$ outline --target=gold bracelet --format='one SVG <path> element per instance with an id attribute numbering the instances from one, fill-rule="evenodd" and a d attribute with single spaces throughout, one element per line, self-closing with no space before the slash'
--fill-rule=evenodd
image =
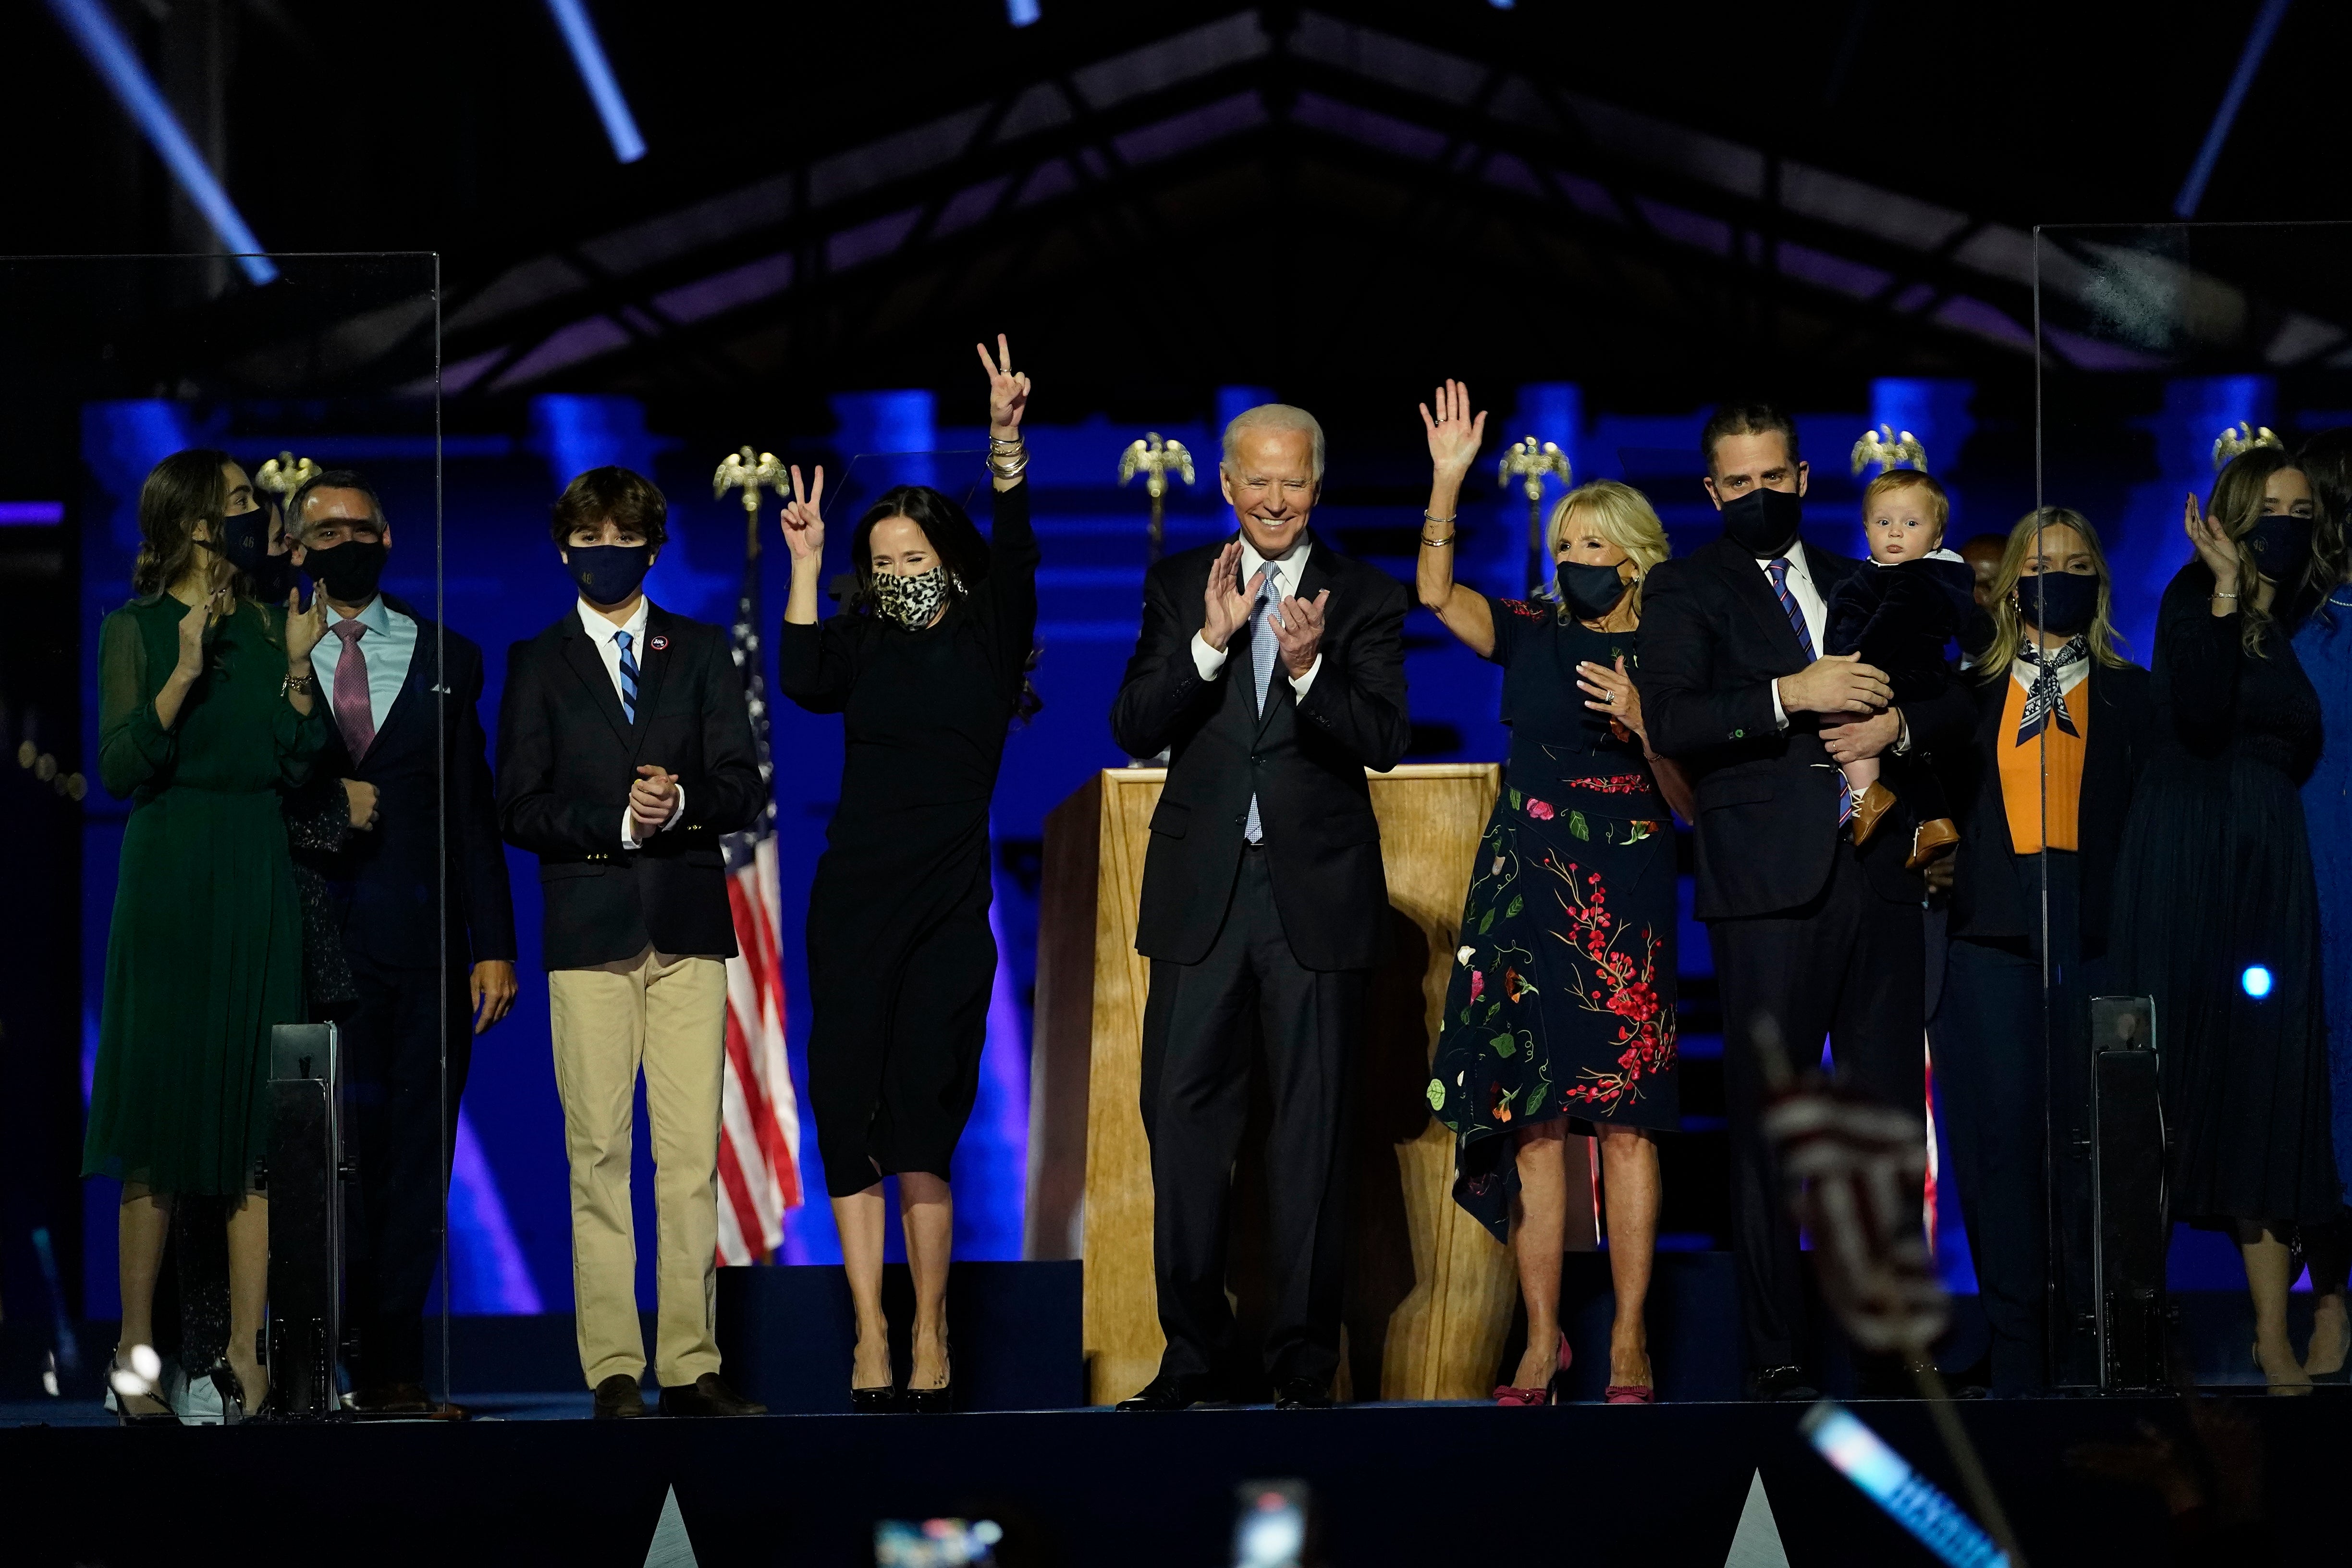
<path id="1" fill-rule="evenodd" d="M 298 676 L 289 669 L 281 687 L 281 693 L 288 695 L 310 695 L 314 693 L 319 686 L 315 673 Z"/>
<path id="2" fill-rule="evenodd" d="M 1450 535 L 1441 540 L 1433 540 L 1424 535 L 1421 539 L 1421 542 L 1423 547 L 1436 548 L 1450 547 L 1454 542 L 1455 536 Z"/>
<path id="3" fill-rule="evenodd" d="M 1423 515 L 1425 523 L 1445 526 L 1451 526 L 1456 520 L 1456 514 L 1440 518 L 1425 510 Z"/>

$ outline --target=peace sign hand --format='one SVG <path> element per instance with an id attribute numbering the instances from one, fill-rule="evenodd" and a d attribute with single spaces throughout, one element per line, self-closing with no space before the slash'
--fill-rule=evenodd
<path id="1" fill-rule="evenodd" d="M 820 464 L 814 468 L 813 488 L 803 496 L 802 473 L 796 464 L 790 468 L 792 496 L 782 510 L 782 533 L 793 563 L 822 561 L 825 528 L 820 511 L 825 473 Z"/>
<path id="2" fill-rule="evenodd" d="M 1009 343 L 1004 333 L 997 337 L 997 353 L 993 360 L 985 345 L 974 345 L 990 380 L 990 435 L 1003 441 L 1018 437 L 1031 384 L 1026 373 L 1016 373 L 1012 369 Z"/>
<path id="3" fill-rule="evenodd" d="M 1433 394 L 1437 411 L 1433 417 L 1429 404 L 1420 405 L 1433 462 L 1440 474 L 1460 479 L 1475 459 L 1482 444 L 1486 413 L 1482 410 L 1473 419 L 1467 385 L 1450 379 Z"/>

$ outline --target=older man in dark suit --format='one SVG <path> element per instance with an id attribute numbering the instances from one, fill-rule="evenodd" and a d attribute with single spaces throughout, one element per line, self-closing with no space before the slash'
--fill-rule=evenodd
<path id="1" fill-rule="evenodd" d="M 1267 1370 L 1283 1407 L 1327 1405 L 1338 1356 L 1348 1203 L 1348 1128 L 1367 986 L 1388 904 L 1379 836 L 1364 772 L 1394 766 L 1409 739 L 1400 633 L 1409 597 L 1385 573 L 1343 557 L 1307 530 L 1325 464 L 1322 429 L 1304 409 L 1272 404 L 1242 413 L 1226 428 L 1220 478 L 1239 536 L 1167 558 L 1147 574 L 1142 632 L 1111 715 L 1116 739 L 1132 756 L 1171 752 L 1168 780 L 1150 826 L 1136 947 L 1152 962 L 1141 1070 L 1141 1112 L 1151 1144 L 1159 1316 L 1168 1342 L 1160 1375 L 1120 1409 L 1177 1410 L 1218 1394 L 1233 1358 L 1235 1324 L 1224 1293 L 1230 1181 L 1246 1121 L 1254 1034 L 1262 1044 L 1274 1114 L 1265 1151 L 1269 1210 Z"/>
<path id="2" fill-rule="evenodd" d="M 433 1409 L 425 1388 L 422 1311 L 440 1257 L 449 1154 L 474 1038 L 505 1016 L 517 992 L 512 902 L 478 710 L 484 679 L 478 646 L 379 589 L 394 535 L 375 491 L 360 473 L 333 468 L 313 476 L 289 499 L 288 521 L 298 563 L 312 576 L 329 611 L 328 632 L 312 657 L 333 723 L 310 786 L 289 816 L 330 820 L 334 832 L 297 835 L 297 856 L 323 882 L 330 921 L 350 972 L 345 1002 L 329 1010 L 341 1026 L 358 1190 L 348 1287 L 357 1341 L 352 1402 L 362 1413 L 415 1415 Z"/>
<path id="3" fill-rule="evenodd" d="M 1838 764 L 1864 756 L 1930 751 L 1964 742 L 1972 716 L 1968 694 L 1953 687 L 1909 713 L 1892 707 L 1888 676 L 1851 656 L 1822 655 L 1828 595 L 1840 579 L 1870 565 L 1805 542 L 1799 534 L 1807 475 L 1792 420 L 1767 405 L 1732 404 L 1717 412 L 1702 432 L 1706 492 L 1724 518 L 1721 538 L 1652 570 L 1644 584 L 1641 667 L 1635 677 L 1654 749 L 1684 764 L 1697 797 L 1696 914 L 1708 924 L 1725 1023 L 1724 1064 L 1732 1152 L 1733 1241 L 1753 1392 L 1761 1398 L 1811 1398 L 1813 1375 L 1804 1367 L 1805 1312 L 1796 1230 L 1758 1123 L 1766 1092 L 1755 1037 L 1769 1023 L 1801 1066 L 1829 1038 L 1840 1075 L 1886 1103 L 1916 1110 L 1924 1101 L 1925 969 L 1921 876 L 1904 866 L 1912 834 L 1900 825 L 1858 847 L 1849 837 L 1852 807 Z"/>

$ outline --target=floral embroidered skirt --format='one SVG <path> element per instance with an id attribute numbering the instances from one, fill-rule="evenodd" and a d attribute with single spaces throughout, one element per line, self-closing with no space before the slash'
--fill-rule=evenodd
<path id="1" fill-rule="evenodd" d="M 1455 1200 L 1506 1241 L 1517 1186 L 1514 1131 L 1559 1117 L 1669 1131 L 1678 1129 L 1675 841 L 1667 811 L 1642 773 L 1551 783 L 1543 799 L 1507 785 L 1490 819 L 1473 871 L 1428 1096 L 1434 1115 L 1458 1136 Z"/>

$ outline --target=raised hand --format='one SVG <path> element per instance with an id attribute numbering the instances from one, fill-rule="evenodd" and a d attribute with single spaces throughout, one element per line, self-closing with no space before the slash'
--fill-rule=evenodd
<path id="1" fill-rule="evenodd" d="M 308 611 L 300 607 L 300 590 L 297 588 L 289 591 L 286 605 L 286 646 L 289 668 L 307 665 L 310 654 L 323 637 L 325 620 L 323 595 L 314 593 Z"/>
<path id="2" fill-rule="evenodd" d="M 1203 641 L 1212 648 L 1222 652 L 1249 619 L 1255 586 L 1247 594 L 1240 586 L 1241 543 L 1237 539 L 1227 543 L 1220 552 L 1209 574 L 1204 594 L 1204 617 L 1201 634 Z"/>
<path id="3" fill-rule="evenodd" d="M 205 635 L 213 617 L 228 614 L 232 604 L 229 589 L 222 588 L 214 591 L 190 606 L 181 618 L 178 626 L 178 651 L 177 672 L 192 680 L 203 673 Z"/>
<path id="4" fill-rule="evenodd" d="M 1279 602 L 1278 616 L 1270 616 L 1279 652 L 1291 679 L 1303 678 L 1315 664 L 1325 626 L 1325 609 L 1330 590 L 1320 590 L 1312 602 L 1287 595 Z"/>
<path id="5" fill-rule="evenodd" d="M 822 562 L 824 529 L 820 509 L 825 473 L 820 464 L 814 468 L 812 487 L 803 494 L 803 478 L 797 464 L 790 468 L 792 494 L 782 508 L 781 521 L 789 553 L 796 563 L 803 561 Z"/>
<path id="6" fill-rule="evenodd" d="M 1470 397 L 1466 384 L 1450 379 L 1433 394 L 1436 406 L 1434 416 L 1428 404 L 1420 405 L 1433 463 L 1438 471 L 1456 478 L 1465 473 L 1482 447 L 1486 412 L 1470 415 Z"/>
<path id="7" fill-rule="evenodd" d="M 997 353 L 993 359 L 985 345 L 974 345 L 990 381 L 990 435 L 1007 441 L 1017 437 L 1030 391 L 1029 378 L 1025 373 L 1015 373 L 1012 368 L 1009 343 L 1004 333 L 997 336 Z"/>
<path id="8" fill-rule="evenodd" d="M 2236 543 L 2229 539 L 2219 520 L 2203 516 L 2196 495 L 2190 491 L 2185 498 L 2184 528 L 2199 559 L 2204 563 L 2214 575 L 2217 594 L 2229 595 L 2239 591 L 2240 561 Z"/>

